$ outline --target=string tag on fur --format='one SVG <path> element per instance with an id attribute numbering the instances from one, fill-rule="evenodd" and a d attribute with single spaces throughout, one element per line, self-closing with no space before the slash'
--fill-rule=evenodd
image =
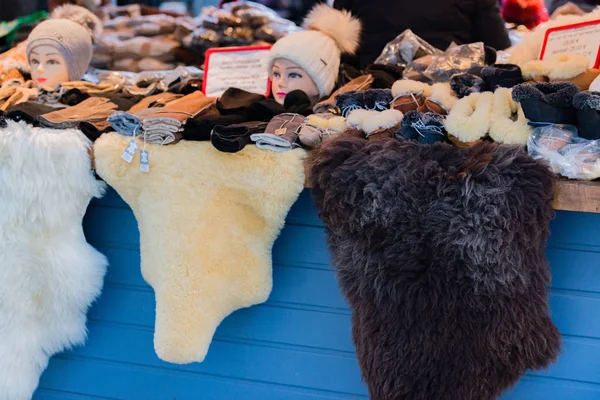
<path id="1" fill-rule="evenodd" d="M 124 160 L 129 163 L 131 163 L 139 147 L 139 143 L 134 139 L 131 139 L 131 140 L 121 156 L 123 160 Z"/>
<path id="2" fill-rule="evenodd" d="M 149 153 L 146 147 L 146 134 L 144 131 L 144 143 L 143 148 L 140 152 L 140 171 L 143 172 L 147 173 L 150 171 L 149 162 Z"/>

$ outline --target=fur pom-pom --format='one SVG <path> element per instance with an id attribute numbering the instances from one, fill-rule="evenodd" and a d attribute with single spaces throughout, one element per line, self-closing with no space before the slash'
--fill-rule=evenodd
<path id="1" fill-rule="evenodd" d="M 67 19 L 78 23 L 87 29 L 90 33 L 92 37 L 92 41 L 95 42 L 99 39 L 103 32 L 102 23 L 98 17 L 88 10 L 82 7 L 70 4 L 66 4 L 58 7 L 52 12 L 51 17 L 53 19 Z"/>
<path id="2" fill-rule="evenodd" d="M 350 12 L 337 10 L 324 4 L 318 4 L 310 11 L 305 20 L 303 26 L 307 29 L 319 31 L 333 39 L 342 53 L 353 54 L 357 51 L 359 44 L 362 26 L 360 21 L 352 16 Z"/>
<path id="3" fill-rule="evenodd" d="M 429 97 L 431 94 L 431 87 L 429 84 L 422 82 L 406 79 L 395 81 L 392 87 L 392 96 L 395 98 L 403 95 L 422 92 L 425 97 Z"/>

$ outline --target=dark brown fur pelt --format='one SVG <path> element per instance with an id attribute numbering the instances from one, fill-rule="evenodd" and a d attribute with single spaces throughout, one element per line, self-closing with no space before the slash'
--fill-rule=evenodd
<path id="1" fill-rule="evenodd" d="M 560 334 L 550 318 L 547 298 L 550 275 L 545 250 L 552 210 L 554 179 L 548 168 L 530 158 L 523 149 L 483 142 L 467 149 L 458 149 L 446 144 L 422 145 L 405 141 L 390 140 L 373 142 L 342 136 L 323 143 L 309 158 L 310 179 L 316 205 L 327 228 L 333 263 L 344 294 L 351 306 L 353 336 L 361 369 L 373 400 L 492 400 L 514 384 L 527 369 L 543 369 L 557 359 L 561 344 Z"/>

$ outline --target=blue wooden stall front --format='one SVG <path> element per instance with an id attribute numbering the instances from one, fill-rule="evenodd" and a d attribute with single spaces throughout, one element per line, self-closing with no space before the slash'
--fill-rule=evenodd
<path id="1" fill-rule="evenodd" d="M 121 400 L 273 400 L 368 399 L 367 390 L 361 379 L 351 339 L 350 312 L 341 295 L 329 259 L 323 226 L 311 201 L 309 190 L 305 190 L 289 214 L 286 225 L 274 248 L 274 290 L 266 304 L 239 311 L 225 320 L 219 328 L 204 363 L 182 366 L 160 362 L 153 350 L 154 293 L 141 277 L 138 229 L 133 213 L 114 191 L 110 190 L 105 198 L 92 203 L 83 222 L 89 242 L 109 258 L 110 264 L 102 295 L 89 313 L 89 335 L 86 345 L 52 358 L 33 400 L 117 399 Z M 551 305 L 553 317 L 563 335 L 564 346 L 560 360 L 545 373 L 528 374 L 503 400 L 600 400 L 600 214 L 559 212 L 552 224 L 552 234 L 547 251 L 553 274 Z"/>

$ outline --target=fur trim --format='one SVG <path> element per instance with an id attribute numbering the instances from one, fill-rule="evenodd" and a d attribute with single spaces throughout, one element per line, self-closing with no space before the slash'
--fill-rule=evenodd
<path id="1" fill-rule="evenodd" d="M 547 62 L 542 60 L 542 64 L 545 66 L 545 75 L 549 77 L 550 80 L 571 79 L 587 71 L 590 62 L 588 58 L 582 55 L 572 54 L 562 54 L 553 59 L 552 59 Z"/>
<path id="2" fill-rule="evenodd" d="M 352 16 L 350 12 L 344 10 L 340 11 L 328 6 L 324 3 L 315 5 L 304 20 L 303 26 L 307 29 L 320 31 L 334 40 L 342 53 L 355 54 L 360 42 L 360 36 L 362 27 L 360 21 Z"/>
<path id="3" fill-rule="evenodd" d="M 102 36 L 103 28 L 102 23 L 98 17 L 88 10 L 80 6 L 70 4 L 66 4 L 56 8 L 51 15 L 51 19 L 67 19 L 78 23 L 87 29 L 92 37 L 92 41 L 95 42 L 99 40 L 100 36 Z"/>
<path id="4" fill-rule="evenodd" d="M 458 99 L 448 83 L 436 83 L 431 86 L 431 92 L 430 99 L 436 102 L 442 106 L 446 111 L 450 112 L 458 100 Z"/>
<path id="5" fill-rule="evenodd" d="M 486 87 L 485 83 L 481 77 L 472 74 L 466 73 L 461 74 L 457 74 L 452 77 L 450 81 L 450 86 L 453 92 L 454 92 L 458 99 L 465 97 L 473 93 L 478 93 L 484 91 Z"/>
<path id="6" fill-rule="evenodd" d="M 131 164 L 122 161 L 121 156 L 131 138 L 112 133 L 103 135 L 93 144 L 97 173 L 110 184 L 133 209 L 139 225 L 143 276 L 154 289 L 156 297 L 156 322 L 154 344 L 157 355 L 163 360 L 175 363 L 199 362 L 204 360 L 216 329 L 223 319 L 236 310 L 266 301 L 272 289 L 272 246 L 284 224 L 286 215 L 304 187 L 303 150 L 299 149 L 281 153 L 260 150 L 255 146 L 247 146 L 240 152 L 234 154 L 221 152 L 213 148 L 210 142 L 183 141 L 170 146 L 150 145 L 150 174 L 139 171 L 139 151 Z M 219 170 L 219 174 L 206 174 L 206 169 Z M 173 167 L 180 171 L 174 176 Z M 171 193 L 167 200 L 163 193 Z"/>
<path id="7" fill-rule="evenodd" d="M 538 83 L 517 85 L 513 90 L 512 94 L 513 100 L 519 102 L 525 99 L 533 99 L 538 100 L 555 107 L 560 108 L 568 108 L 572 106 L 573 97 L 579 92 L 579 90 L 576 85 L 566 82 L 557 82 L 553 83 L 539 82 Z"/>
<path id="8" fill-rule="evenodd" d="M 403 116 L 402 112 L 395 110 L 386 110 L 381 112 L 368 110 L 354 110 L 348 115 L 347 122 L 350 127 L 361 130 L 368 134 L 379 129 L 388 129 L 397 126 L 402 120 Z"/>
<path id="9" fill-rule="evenodd" d="M 535 60 L 526 63 L 522 66 L 522 70 L 523 76 L 525 80 L 533 80 L 538 77 L 545 76 L 545 68 L 543 62 L 539 60 Z"/>
<path id="10" fill-rule="evenodd" d="M 447 117 L 445 123 L 446 131 L 461 141 L 467 143 L 472 142 L 483 137 L 488 133 L 490 126 L 490 118 L 494 96 L 492 92 L 485 92 L 481 93 L 474 93 L 458 101 Z"/>
<path id="11" fill-rule="evenodd" d="M 87 243 L 81 225 L 82 218 L 92 197 L 101 197 L 106 186 L 103 182 L 96 180 L 90 168 L 89 141 L 79 130 L 61 130 L 34 128 L 29 125 L 8 121 L 6 128 L 0 130 L 0 188 L 0 203 L 3 211 L 0 215 L 0 326 L 0 400 L 30 400 L 51 355 L 84 343 L 86 336 L 86 314 L 89 306 L 100 293 L 107 264 L 106 258 Z"/>
<path id="12" fill-rule="evenodd" d="M 519 103 L 512 100 L 511 90 L 507 88 L 498 88 L 494 93 L 494 97 L 490 120 L 489 136 L 496 142 L 506 144 L 511 144 L 526 145 L 532 129 L 528 124 L 528 122 Z M 517 116 L 516 120 L 512 120 L 514 115 Z"/>
<path id="13" fill-rule="evenodd" d="M 329 122 L 328 129 L 338 133 L 344 132 L 347 128 L 347 126 L 346 119 L 342 117 L 337 116 L 330 119 Z"/>
<path id="14" fill-rule="evenodd" d="M 395 82 L 392 87 L 392 97 L 396 98 L 407 94 L 423 92 L 424 97 L 429 97 L 431 94 L 431 85 L 426 83 L 407 79 L 403 79 Z"/>
<path id="15" fill-rule="evenodd" d="M 549 314 L 548 297 L 550 273 L 544 249 L 554 211 L 552 207 L 554 175 L 544 163 L 533 160 L 522 148 L 482 142 L 466 150 L 443 144 L 424 146 L 407 141 L 388 140 L 376 142 L 342 136 L 325 142 L 311 154 L 309 177 L 316 206 L 326 227 L 333 265 L 343 292 L 352 310 L 352 331 L 358 359 L 371 399 L 450 400 L 493 400 L 515 383 L 528 370 L 544 369 L 557 358 L 561 346 L 560 335 Z"/>
<path id="16" fill-rule="evenodd" d="M 590 108 L 595 110 L 600 111 L 600 92 L 583 91 L 575 95 L 573 99 L 573 106 L 577 109 L 581 110 L 585 108 Z"/>

